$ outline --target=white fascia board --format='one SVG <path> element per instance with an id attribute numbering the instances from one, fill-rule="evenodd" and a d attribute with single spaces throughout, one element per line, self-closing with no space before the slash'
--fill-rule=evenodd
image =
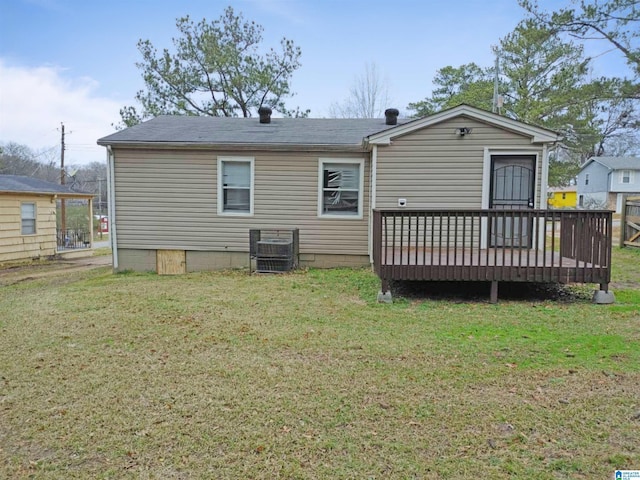
<path id="1" fill-rule="evenodd" d="M 592 157 L 592 160 L 597 163 L 601 165 L 609 170 L 609 172 L 612 172 L 617 169 L 614 169 L 614 168 L 598 159 L 598 157 Z"/>
<path id="2" fill-rule="evenodd" d="M 546 129 L 534 126 L 489 112 L 465 105 L 462 105 L 445 111 L 407 123 L 383 132 L 369 136 L 366 140 L 369 145 L 389 145 L 393 138 L 445 121 L 461 116 L 465 116 L 531 137 L 531 143 L 548 143 L 560 140 L 560 135 L 556 133 Z"/>

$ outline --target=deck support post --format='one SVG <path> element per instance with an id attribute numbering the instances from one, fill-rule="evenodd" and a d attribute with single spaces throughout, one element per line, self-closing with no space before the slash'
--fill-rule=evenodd
<path id="1" fill-rule="evenodd" d="M 392 295 L 390 289 L 389 281 L 385 279 L 381 279 L 381 289 L 378 293 L 377 298 L 378 303 L 393 303 Z"/>
<path id="2" fill-rule="evenodd" d="M 390 291 L 379 291 L 377 297 L 377 302 L 380 303 L 393 303 L 392 295 Z"/>
<path id="3" fill-rule="evenodd" d="M 491 281 L 490 292 L 490 303 L 495 304 L 498 302 L 498 281 L 493 280 L 495 281 Z"/>
<path id="4" fill-rule="evenodd" d="M 613 292 L 609 290 L 609 283 L 600 284 L 600 290 L 595 290 L 592 299 L 592 303 L 599 304 L 611 304 L 615 303 L 615 296 Z"/>

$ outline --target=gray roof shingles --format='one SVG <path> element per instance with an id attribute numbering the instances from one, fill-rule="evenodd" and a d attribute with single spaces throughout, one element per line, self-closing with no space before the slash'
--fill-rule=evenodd
<path id="1" fill-rule="evenodd" d="M 39 179 L 26 176 L 14 175 L 0 175 L 0 192 L 28 193 L 49 194 L 71 194 L 75 195 L 82 194 L 90 195 L 85 192 L 73 191 L 70 187 L 57 184 Z"/>
<path id="2" fill-rule="evenodd" d="M 149 143 L 169 143 L 213 145 L 227 144 L 232 145 L 343 145 L 348 146 L 361 145 L 364 137 L 395 127 L 385 124 L 385 119 L 328 119 L 306 118 L 272 118 L 271 123 L 261 124 L 257 118 L 204 117 L 198 116 L 174 116 L 169 115 L 158 117 L 99 139 L 98 145 Z M 398 119 L 399 125 L 410 120 Z"/>
<path id="3" fill-rule="evenodd" d="M 640 170 L 640 157 L 593 157 L 593 160 L 598 162 L 607 167 L 613 170 L 629 169 L 630 170 Z"/>

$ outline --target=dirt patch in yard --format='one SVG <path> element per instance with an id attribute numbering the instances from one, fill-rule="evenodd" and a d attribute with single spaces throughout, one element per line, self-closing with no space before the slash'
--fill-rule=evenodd
<path id="1" fill-rule="evenodd" d="M 34 263 L 24 264 L 6 265 L 0 266 L 0 286 L 10 285 L 26 281 L 35 280 L 74 272 L 78 272 L 112 265 L 112 255 L 97 256 L 73 259 L 55 260 L 50 260 Z"/>

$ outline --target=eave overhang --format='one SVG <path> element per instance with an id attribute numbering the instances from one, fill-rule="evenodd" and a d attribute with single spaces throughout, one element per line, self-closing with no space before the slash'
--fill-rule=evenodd
<path id="1" fill-rule="evenodd" d="M 52 192 L 30 191 L 21 191 L 5 190 L 1 190 L 0 195 L 9 195 L 32 196 L 64 198 L 87 199 L 92 198 L 96 196 L 95 194 L 79 193 L 70 193 Z"/>
<path id="2" fill-rule="evenodd" d="M 466 105 L 462 105 L 400 125 L 396 127 L 364 138 L 363 145 L 366 149 L 370 149 L 372 145 L 390 145 L 393 139 L 442 122 L 464 116 L 501 128 L 530 137 L 532 143 L 544 144 L 557 142 L 562 138 L 557 132 L 528 124 L 515 120 L 490 112 Z"/>
<path id="3" fill-rule="evenodd" d="M 184 142 L 146 142 L 124 141 L 111 141 L 107 142 L 97 141 L 98 145 L 116 148 L 147 149 L 185 149 L 200 150 L 223 151 L 267 151 L 290 152 L 333 152 L 366 153 L 368 150 L 361 144 L 285 144 L 269 143 L 265 144 L 227 143 L 206 143 Z"/>

